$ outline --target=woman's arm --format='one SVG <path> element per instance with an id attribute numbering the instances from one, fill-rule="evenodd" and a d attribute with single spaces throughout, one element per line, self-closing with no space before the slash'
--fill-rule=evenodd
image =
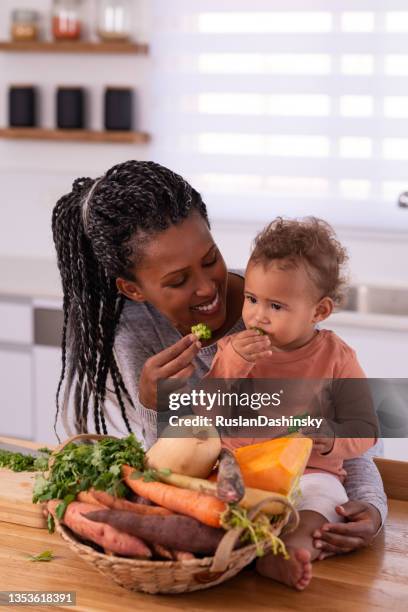
<path id="1" fill-rule="evenodd" d="M 359 457 L 345 461 L 344 465 L 347 475 L 344 485 L 348 496 L 351 501 L 362 501 L 372 504 L 378 511 L 381 518 L 381 527 L 384 523 L 388 512 L 387 499 L 385 494 L 381 476 L 373 460 L 373 457 L 383 455 L 383 445 L 382 440 L 380 440 L 363 455 Z"/>
<path id="2" fill-rule="evenodd" d="M 196 337 L 192 334 L 182 337 L 157 315 L 141 304 L 128 305 L 115 339 L 114 353 L 124 384 L 132 402 L 126 402 L 128 419 L 132 430 L 145 447 L 149 448 L 157 439 L 157 383 L 159 379 L 176 378 L 188 378 L 194 370 L 192 362 L 199 350 Z M 110 396 L 117 405 L 117 398 Z"/>
<path id="3" fill-rule="evenodd" d="M 382 440 L 380 440 L 362 456 L 345 461 L 344 465 L 347 472 L 347 477 L 344 484 L 350 501 L 336 508 L 337 513 L 344 518 L 346 522 L 326 524 L 314 533 L 314 545 L 321 550 L 320 559 L 336 554 L 349 552 L 370 545 L 384 523 L 387 515 L 388 507 L 381 477 L 373 460 L 373 456 L 379 456 L 383 454 Z"/>

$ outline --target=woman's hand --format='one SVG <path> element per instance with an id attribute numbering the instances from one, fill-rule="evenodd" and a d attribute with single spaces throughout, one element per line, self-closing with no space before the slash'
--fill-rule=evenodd
<path id="1" fill-rule="evenodd" d="M 231 341 L 233 348 L 241 357 L 250 362 L 254 362 L 261 357 L 269 356 L 272 352 L 270 349 L 270 340 L 267 335 L 262 335 L 255 329 L 248 329 L 236 334 Z"/>
<path id="2" fill-rule="evenodd" d="M 139 398 L 141 403 L 146 407 L 157 410 L 157 383 L 159 379 L 185 379 L 190 377 L 194 371 L 194 367 L 192 361 L 202 346 L 194 334 L 189 334 L 181 339 L 173 345 L 146 360 L 142 370 L 139 382 Z"/>
<path id="3" fill-rule="evenodd" d="M 322 551 L 317 559 L 321 560 L 332 555 L 347 553 L 357 549 L 369 546 L 373 541 L 381 524 L 381 517 L 379 512 L 372 504 L 358 501 L 349 501 L 340 506 L 336 506 L 336 513 L 344 517 L 346 522 L 342 523 L 325 523 L 321 528 L 313 533 L 314 542 L 314 546 Z"/>

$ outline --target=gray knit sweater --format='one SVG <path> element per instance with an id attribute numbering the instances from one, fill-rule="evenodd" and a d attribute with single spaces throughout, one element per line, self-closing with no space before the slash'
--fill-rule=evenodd
<path id="1" fill-rule="evenodd" d="M 139 401 L 138 390 L 138 383 L 141 371 L 146 360 L 179 340 L 181 335 L 164 316 L 148 303 L 138 303 L 127 300 L 121 318 L 115 343 L 115 355 L 124 381 L 133 403 L 127 407 L 127 413 L 132 429 L 139 440 L 143 441 L 145 448 L 149 448 L 156 439 L 156 412 L 143 406 Z M 383 454 L 382 442 L 380 441 L 362 456 L 343 462 L 348 477 L 344 483 L 349 499 L 369 502 L 378 509 L 384 522 L 387 512 L 387 502 L 381 478 L 372 458 Z M 217 349 L 216 343 L 201 349 L 194 361 L 195 369 L 193 381 L 202 379 L 208 371 Z M 109 395 L 111 403 L 108 420 L 111 433 L 124 433 L 124 425 L 112 394 Z M 244 326 L 241 318 L 229 331 L 227 335 L 243 330 Z"/>

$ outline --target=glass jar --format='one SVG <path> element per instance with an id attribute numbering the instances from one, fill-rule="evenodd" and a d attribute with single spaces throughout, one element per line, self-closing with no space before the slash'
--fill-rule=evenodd
<path id="1" fill-rule="evenodd" d="M 124 42 L 129 40 L 131 33 L 131 8 L 129 0 L 99 0 L 98 5 L 98 12 L 97 33 L 100 39 L 105 42 Z"/>
<path id="2" fill-rule="evenodd" d="M 34 41 L 38 39 L 39 30 L 38 27 L 39 16 L 38 12 L 31 10 L 16 9 L 12 11 L 11 34 L 12 40 L 17 42 Z"/>
<path id="3" fill-rule="evenodd" d="M 78 40 L 81 36 L 81 0 L 53 0 L 52 21 L 52 32 L 55 40 Z"/>

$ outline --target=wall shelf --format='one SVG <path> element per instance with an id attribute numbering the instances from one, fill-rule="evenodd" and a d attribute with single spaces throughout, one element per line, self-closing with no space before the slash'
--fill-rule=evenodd
<path id="1" fill-rule="evenodd" d="M 77 142 L 100 143 L 110 143 L 145 144 L 150 141 L 150 135 L 143 132 L 121 131 L 70 130 L 34 128 L 0 128 L 0 138 L 6 139 L 29 140 L 66 141 Z"/>
<path id="2" fill-rule="evenodd" d="M 146 55 L 149 49 L 148 44 L 129 42 L 101 42 L 79 41 L 50 41 L 15 42 L 11 41 L 0 41 L 0 51 L 7 52 L 20 52 L 25 53 L 29 52 L 44 53 L 82 53 L 105 54 L 141 54 Z"/>

